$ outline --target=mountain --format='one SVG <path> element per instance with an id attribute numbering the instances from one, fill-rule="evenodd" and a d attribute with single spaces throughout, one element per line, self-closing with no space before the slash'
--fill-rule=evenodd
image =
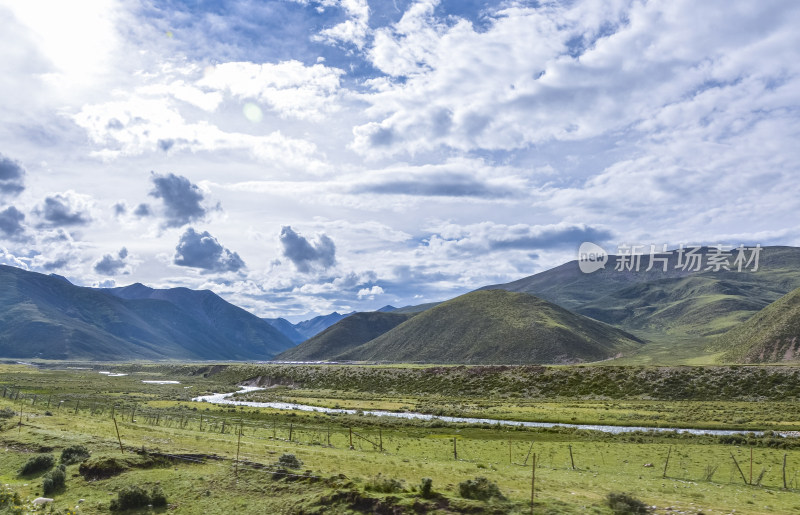
<path id="1" fill-rule="evenodd" d="M 706 337 L 721 334 L 747 319 L 759 310 L 800 285 L 800 247 L 762 247 L 757 271 L 750 271 L 752 265 L 740 272 L 735 269 L 714 271 L 705 269 L 713 249 L 705 247 L 698 253 L 705 263 L 698 272 L 678 268 L 679 257 L 677 252 L 656 255 L 667 260 L 667 272 L 663 271 L 662 262 L 654 262 L 653 270 L 647 271 L 650 256 L 642 256 L 640 270 L 615 271 L 620 256 L 610 256 L 605 268 L 589 274 L 581 272 L 577 261 L 571 261 L 552 269 L 510 283 L 487 286 L 480 290 L 497 289 L 533 294 L 570 310 L 648 337 L 665 335 Z"/>
<path id="2" fill-rule="evenodd" d="M 750 363 L 779 362 L 796 362 L 800 360 L 800 287 L 770 304 L 747 320 L 717 338 L 714 347 L 724 352 L 722 359 L 729 362 Z"/>
<path id="3" fill-rule="evenodd" d="M 409 319 L 412 315 L 376 311 L 355 313 L 343 319 L 301 344 L 278 355 L 275 359 L 289 361 L 313 361 L 328 360 L 332 357 L 338 355 L 367 342 L 383 334 Z"/>
<path id="4" fill-rule="evenodd" d="M 531 295 L 500 290 L 470 292 L 420 313 L 380 336 L 362 345 L 341 354 L 334 359 L 403 362 L 501 364 L 544 363 L 571 363 L 603 360 L 638 349 L 642 342 L 628 333 L 586 317 L 572 313 L 554 304 Z"/>
<path id="5" fill-rule="evenodd" d="M 226 302 L 211 292 L 177 288 L 169 290 L 154 290 L 140 284 L 107 290 L 78 287 L 61 278 L 0 265 L 0 356 L 18 358 L 72 359 L 91 360 L 168 359 L 267 359 L 292 346 L 291 342 L 270 325 L 251 314 Z"/>
<path id="6" fill-rule="evenodd" d="M 277 329 L 291 341 L 295 344 L 299 344 L 307 339 L 297 331 L 294 324 L 283 318 L 264 318 L 262 319 Z"/>
<path id="7" fill-rule="evenodd" d="M 398 308 L 395 307 L 390 305 L 386 305 L 382 307 L 376 310 L 376 311 L 381 312 L 389 312 L 396 311 Z"/>
<path id="8" fill-rule="evenodd" d="M 416 305 L 411 305 L 398 308 L 394 311 L 397 313 L 413 314 L 421 312 L 436 306 L 442 302 L 434 302 L 430 303 Z"/>
<path id="9" fill-rule="evenodd" d="M 341 320 L 354 313 L 340 314 L 338 312 L 334 312 L 327 315 L 318 316 L 308 320 L 302 321 L 294 325 L 295 329 L 306 339 L 310 338 L 321 332 Z"/>

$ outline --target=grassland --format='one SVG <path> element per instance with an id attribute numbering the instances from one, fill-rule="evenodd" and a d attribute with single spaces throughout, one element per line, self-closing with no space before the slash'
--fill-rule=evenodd
<path id="1" fill-rule="evenodd" d="M 794 439 L 765 436 L 710 437 L 641 432 L 617 435 L 568 429 L 534 430 L 487 425 L 473 426 L 344 415 L 328 415 L 192 403 L 190 397 L 213 391 L 231 391 L 238 382 L 259 377 L 281 384 L 258 394 L 323 405 L 401 409 L 440 409 L 519 419 L 551 417 L 578 422 L 620 423 L 643 419 L 664 425 L 691 421 L 769 430 L 770 419 L 786 429 L 797 429 L 793 393 L 794 370 L 786 368 L 729 367 L 701 372 L 711 386 L 706 399 L 643 399 L 641 392 L 621 392 L 616 399 L 589 399 L 576 387 L 574 396 L 547 397 L 558 388 L 566 389 L 573 374 L 598 387 L 643 373 L 662 378 L 665 385 L 684 376 L 646 368 L 547 368 L 537 374 L 551 374 L 549 391 L 540 381 L 535 394 L 518 385 L 532 370 L 488 368 L 481 381 L 469 383 L 464 368 L 296 367 L 137 365 L 107 368 L 130 375 L 111 378 L 95 369 L 38 369 L 24 366 L 0 365 L 0 411 L 7 407 L 14 415 L 0 420 L 0 482 L 29 501 L 42 493 L 41 475 L 21 477 L 15 473 L 27 459 L 40 452 L 57 454 L 68 445 L 83 444 L 93 451 L 89 463 L 97 469 L 110 462 L 120 464 L 119 473 L 101 479 L 69 464 L 65 489 L 55 495 L 54 512 L 107 513 L 111 501 L 125 485 L 161 486 L 170 506 L 142 512 L 213 513 L 408 513 L 420 512 L 529 513 L 532 459 L 537 454 L 535 513 L 611 513 L 605 500 L 607 493 L 626 491 L 662 512 L 709 513 L 788 513 L 800 511 L 800 443 Z M 459 483 L 482 476 L 496 483 L 506 500 L 465 500 L 459 493 Z M 297 470 L 278 467 L 278 459 L 289 452 L 304 462 Z M 431 478 L 434 496 L 425 499 L 419 487 L 423 477 Z M 735 457 L 749 483 L 751 449 L 753 456 L 753 485 L 745 484 L 730 455 Z M 775 392 L 760 397 L 752 392 L 771 383 Z M 153 385 L 141 380 L 179 380 L 180 384 Z M 783 489 L 783 456 L 787 462 L 787 489 Z M 730 391 L 723 389 L 721 381 L 736 378 Z M 115 418 L 124 452 L 115 434 Z M 662 384 L 654 380 L 649 394 Z M 350 429 L 356 434 L 350 449 Z"/>

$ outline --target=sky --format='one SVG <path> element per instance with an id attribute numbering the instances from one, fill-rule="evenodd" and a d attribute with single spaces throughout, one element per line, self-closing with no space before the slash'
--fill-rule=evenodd
<path id="1" fill-rule="evenodd" d="M 591 240 L 612 252 L 621 244 L 800 245 L 800 30 L 800 3 L 793 0 L 729 0 L 685 1 L 601 0 L 493 2 L 473 0 L 260 0 L 224 1 L 86 0 L 80 1 L 0 0 L 0 263 L 63 276 L 81 286 L 110 287 L 140 282 L 158 288 L 181 286 L 209 289 L 259 316 L 301 320 L 317 314 L 417 304 L 447 299 L 474 289 L 538 273 L 575 258 L 580 243 Z"/>

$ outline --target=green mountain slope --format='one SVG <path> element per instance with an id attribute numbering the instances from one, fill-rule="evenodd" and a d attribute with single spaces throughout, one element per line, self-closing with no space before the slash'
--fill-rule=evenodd
<path id="1" fill-rule="evenodd" d="M 744 322 L 717 338 L 713 346 L 724 351 L 723 360 L 731 362 L 761 363 L 768 362 L 793 362 L 800 361 L 800 287 L 769 305 Z"/>
<path id="2" fill-rule="evenodd" d="M 533 294 L 571 310 L 649 338 L 659 335 L 706 337 L 720 334 L 730 329 L 791 290 L 800 286 L 800 248 L 772 246 L 762 248 L 758 271 L 687 271 L 676 267 L 678 258 L 675 253 L 660 256 L 669 259 L 666 273 L 657 265 L 647 273 L 649 256 L 643 256 L 640 271 L 615 271 L 618 256 L 610 256 L 605 268 L 590 274 L 581 273 L 576 261 L 509 283 L 486 287 L 482 289 L 496 288 Z"/>
<path id="3" fill-rule="evenodd" d="M 440 304 L 417 315 L 384 334 L 360 346 L 339 355 L 337 359 L 390 361 L 397 362 L 510 364 L 517 363 L 570 363 L 603 360 L 638 348 L 642 342 L 631 335 L 610 326 L 571 312 L 549 302 L 530 295 L 499 290 L 488 290 L 469 293 Z"/>
<path id="4" fill-rule="evenodd" d="M 293 348 L 288 350 L 277 356 L 275 360 L 307 361 L 329 360 L 340 354 L 367 342 L 383 334 L 409 319 L 413 315 L 407 314 L 399 314 L 392 312 L 376 312 L 355 313 L 345 318 L 308 340 Z"/>
<path id="5" fill-rule="evenodd" d="M 306 339 L 308 339 L 318 334 L 329 327 L 352 314 L 354 312 L 343 314 L 335 312 L 326 315 L 321 315 L 308 320 L 302 321 L 295 324 L 294 325 L 295 330 Z"/>
<path id="6" fill-rule="evenodd" d="M 253 315 L 231 305 L 210 292 L 178 292 L 184 304 L 156 298 L 122 298 L 107 291 L 75 286 L 64 279 L 0 265 L 0 356 L 18 358 L 109 360 L 136 359 L 268 359 L 293 344 L 273 328 Z M 197 305 L 187 304 L 186 297 L 204 301 Z M 240 326 L 232 333 L 227 332 L 232 325 Z"/>

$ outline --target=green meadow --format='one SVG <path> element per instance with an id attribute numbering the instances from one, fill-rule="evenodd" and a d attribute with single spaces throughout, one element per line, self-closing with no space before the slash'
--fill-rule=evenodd
<path id="1" fill-rule="evenodd" d="M 301 367 L 242 365 L 231 366 L 122 364 L 111 366 L 48 363 L 44 366 L 0 365 L 0 480 L 0 500 L 8 514 L 34 512 L 33 499 L 43 495 L 43 478 L 56 467 L 21 476 L 18 471 L 33 457 L 43 454 L 59 459 L 63 449 L 84 445 L 91 455 L 84 462 L 67 464 L 65 485 L 50 495 L 54 502 L 37 510 L 48 513 L 108 513 L 132 486 L 163 492 L 167 505 L 135 508 L 130 513 L 531 513 L 531 487 L 534 482 L 534 513 L 614 513 L 607 496 L 624 493 L 658 513 L 800 513 L 800 440 L 773 435 L 695 436 L 673 432 L 612 434 L 568 428 L 530 429 L 492 424 L 473 425 L 340 414 L 328 414 L 190 402 L 191 397 L 212 392 L 231 392 L 244 380 L 274 385 L 246 396 L 252 400 L 278 400 L 331 407 L 401 410 L 500 419 L 643 426 L 736 428 L 750 431 L 798 429 L 793 370 L 785 367 L 703 369 L 708 389 L 682 399 L 671 398 L 655 380 L 648 391 L 623 391 L 603 397 L 549 395 L 578 376 L 600 388 L 606 380 L 626 385 L 625 377 L 659 376 L 667 385 L 676 378 L 665 371 L 639 367 L 537 367 L 537 383 L 532 368 L 394 367 Z M 770 394 L 747 400 L 763 384 L 774 385 Z M 180 384 L 145 384 L 142 380 L 174 380 Z M 732 390 L 723 388 L 722 381 L 734 378 Z M 129 374 L 112 378 L 98 371 Z M 467 379 L 481 373 L 478 383 Z"/>

